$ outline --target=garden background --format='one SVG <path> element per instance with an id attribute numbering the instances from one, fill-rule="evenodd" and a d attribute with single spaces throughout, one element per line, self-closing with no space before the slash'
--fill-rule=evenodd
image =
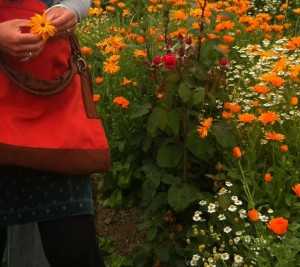
<path id="1" fill-rule="evenodd" d="M 233 0 L 223 1 L 201 0 L 117 0 L 103 1 L 95 0 L 90 10 L 89 15 L 78 27 L 78 36 L 93 76 L 94 84 L 94 99 L 109 141 L 112 163 L 109 173 L 94 174 L 99 230 L 99 243 L 108 266 L 156 266 L 300 266 L 300 180 L 299 176 L 300 118 L 299 103 L 300 43 L 299 28 L 300 0 Z M 109 229 L 110 222 L 123 220 L 136 229 L 132 231 L 135 241 L 129 237 L 120 245 Z M 119 232 L 125 234 L 132 233 L 119 222 Z"/>

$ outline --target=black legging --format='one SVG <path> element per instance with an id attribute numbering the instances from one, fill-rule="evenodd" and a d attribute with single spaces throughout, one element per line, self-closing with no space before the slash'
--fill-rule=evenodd
<path id="1" fill-rule="evenodd" d="M 81 216 L 76 216 L 38 223 L 42 243 L 45 255 L 51 267 L 105 267 L 103 260 L 100 253 L 96 239 L 96 233 L 94 223 L 94 217 L 91 215 L 79 215 Z M 3 256 L 6 244 L 7 234 L 6 227 L 0 227 L 0 256 Z"/>

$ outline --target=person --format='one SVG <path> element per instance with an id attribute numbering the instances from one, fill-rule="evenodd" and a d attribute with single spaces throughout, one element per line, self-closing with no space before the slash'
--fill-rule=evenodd
<path id="1" fill-rule="evenodd" d="M 7 241 L 7 230 L 9 226 L 26 224 L 37 223 L 45 255 L 51 267 L 104 267 L 105 265 L 97 244 L 95 227 L 93 215 L 94 211 L 91 180 L 89 175 L 62 175 L 55 173 L 15 166 L 0 166 L 0 254 L 2 258 Z M 39 34 L 25 33 L 19 30 L 30 22 L 23 19 L 13 19 L 0 22 L 0 54 L 14 58 L 24 63 L 37 58 L 42 52 L 46 43 Z M 63 0 L 59 2 L 54 0 L 42 0 L 47 6 L 47 18 L 56 29 L 56 33 L 52 38 L 67 38 L 76 28 L 77 23 L 87 14 L 90 4 L 90 0 Z M 31 5 L 35 0 L 0 0 L 0 4 L 15 6 L 19 3 Z M 12 7 L 10 12 L 15 12 Z M 4 14 L 0 11 L 0 17 Z"/>

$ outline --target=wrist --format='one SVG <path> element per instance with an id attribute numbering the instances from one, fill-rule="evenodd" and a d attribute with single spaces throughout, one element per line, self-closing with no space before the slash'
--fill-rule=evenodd
<path id="1" fill-rule="evenodd" d="M 57 4 L 52 6 L 46 10 L 46 13 L 52 9 L 55 8 L 59 8 L 70 9 L 66 6 L 61 4 Z"/>

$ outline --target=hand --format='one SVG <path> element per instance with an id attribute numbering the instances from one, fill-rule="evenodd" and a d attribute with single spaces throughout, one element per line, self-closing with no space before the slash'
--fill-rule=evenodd
<path id="1" fill-rule="evenodd" d="M 77 20 L 76 12 L 71 9 L 63 8 L 59 7 L 55 7 L 50 9 L 47 13 L 47 18 L 56 29 L 55 38 L 63 38 L 67 37 L 70 33 L 74 32 L 75 29 L 78 21 Z"/>
<path id="2" fill-rule="evenodd" d="M 0 23 L 0 51 L 11 56 L 21 59 L 26 58 L 37 56 L 41 52 L 43 48 L 45 43 L 42 38 L 39 34 L 24 33 L 24 29 L 28 28 L 27 25 L 31 22 L 28 20 L 14 19 L 16 20 L 12 20 Z"/>

